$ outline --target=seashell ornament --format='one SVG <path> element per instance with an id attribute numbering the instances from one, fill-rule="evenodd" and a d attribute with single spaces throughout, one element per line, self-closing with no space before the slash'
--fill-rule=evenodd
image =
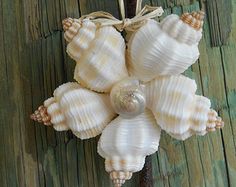
<path id="1" fill-rule="evenodd" d="M 200 12 L 187 13 L 183 14 L 180 18 L 178 15 L 172 14 L 163 19 L 164 20 L 160 23 L 154 20 L 147 20 L 147 23 L 135 32 L 132 35 L 128 43 L 127 57 L 129 69 L 132 75 L 136 77 L 140 80 L 146 82 L 151 80 L 158 76 L 163 75 L 177 75 L 183 72 L 197 60 L 199 56 L 198 44 L 202 36 L 202 30 L 204 14 L 201 10 Z"/>
<path id="2" fill-rule="evenodd" d="M 143 1 L 137 1 L 136 17 L 129 19 L 125 19 L 124 4 L 122 0 L 120 2 L 122 21 L 115 18 L 110 14 L 105 12 L 95 12 L 77 19 L 69 18 L 63 20 L 64 37 L 67 42 L 67 54 L 76 61 L 74 77 L 79 84 L 70 82 L 62 85 L 55 89 L 53 96 L 48 99 L 31 115 L 31 119 L 48 125 L 52 125 L 55 130 L 60 131 L 71 130 L 79 139 L 88 139 L 101 134 L 97 149 L 99 154 L 105 159 L 105 168 L 116 187 L 120 187 L 131 178 L 133 173 L 139 171 L 143 168 L 146 156 L 155 153 L 158 149 L 160 137 L 162 129 L 176 139 L 184 140 L 193 135 L 202 135 L 224 126 L 223 121 L 211 107 L 210 99 L 195 94 L 197 87 L 195 81 L 179 74 L 183 72 L 197 60 L 199 56 L 198 44 L 202 36 L 204 12 L 200 11 L 189 13 L 185 13 L 180 16 L 173 14 L 166 17 L 159 23 L 154 20 L 149 19 L 162 14 L 163 10 L 159 7 L 146 6 L 138 12 Z M 125 29 L 130 37 L 127 46 L 127 58 L 128 72 L 126 66 L 125 57 L 126 45 L 121 34 L 115 28 L 119 30 Z M 103 94 L 97 92 L 110 93 Z"/>
<path id="3" fill-rule="evenodd" d="M 147 105 L 152 111 L 155 117 L 157 122 L 163 130 L 170 134 L 173 138 L 184 140 L 195 134 L 200 135 L 205 135 L 207 131 L 211 131 L 224 125 L 221 119 L 214 110 L 210 109 L 211 103 L 209 99 L 205 97 L 201 96 L 195 95 L 196 89 L 196 85 L 195 81 L 181 75 L 177 76 L 166 76 L 157 78 L 146 84 L 146 89 Z"/>
<path id="4" fill-rule="evenodd" d="M 145 110 L 143 113 L 131 119 L 125 119 L 120 116 L 111 122 L 103 131 L 98 144 L 98 152 L 105 160 L 105 165 L 106 171 L 110 173 L 110 177 L 116 187 L 120 187 L 126 180 L 130 179 L 133 173 L 139 171 L 143 168 L 145 161 L 145 156 L 155 153 L 158 149 L 161 131 L 161 129 L 156 124 L 155 119 L 153 115 L 150 110 Z"/>
<path id="5" fill-rule="evenodd" d="M 112 108 L 110 103 L 109 96 L 105 94 L 99 94 L 86 89 L 82 87 L 77 83 L 67 83 L 58 87 L 54 92 L 54 97 L 47 99 L 42 107 L 44 112 L 39 117 L 34 113 L 32 117 L 35 121 L 42 122 L 47 125 L 52 124 L 55 130 L 59 131 L 70 130 L 80 139 L 86 139 L 97 136 L 99 134 L 100 134 L 105 127 L 116 115 Z"/>
<path id="6" fill-rule="evenodd" d="M 68 18 L 63 21 L 63 27 L 65 31 L 64 38 L 69 42 L 67 46 L 67 52 L 70 57 L 76 61 L 76 65 L 74 74 L 74 78 L 85 87 L 95 91 L 102 92 L 109 92 L 114 84 L 119 81 L 123 78 L 128 76 L 128 74 L 125 63 L 125 43 L 123 38 L 121 35 L 114 27 L 110 26 L 99 27 L 94 23 L 88 19 L 81 20 Z"/>
<path id="7" fill-rule="evenodd" d="M 130 77 L 122 80 L 113 86 L 110 95 L 111 103 L 116 113 L 120 114 L 123 118 L 131 118 L 136 116 L 144 112 L 146 105 L 146 103 L 144 91 L 144 85 L 143 85 L 136 79 L 132 77 Z"/>

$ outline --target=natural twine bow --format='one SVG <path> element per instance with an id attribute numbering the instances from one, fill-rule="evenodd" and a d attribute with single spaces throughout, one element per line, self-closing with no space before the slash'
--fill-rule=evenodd
<path id="1" fill-rule="evenodd" d="M 88 19 L 92 21 L 96 24 L 100 26 L 112 26 L 116 27 L 119 31 L 126 30 L 130 31 L 134 31 L 136 30 L 144 24 L 147 19 L 149 19 L 161 16 L 164 11 L 163 11 L 162 7 L 154 7 L 146 5 L 144 7 L 141 11 L 142 1 L 143 0 L 137 0 L 136 11 L 136 16 L 130 19 L 129 18 L 125 18 L 125 11 L 124 4 L 123 0 L 119 0 L 119 5 L 122 18 L 122 20 L 119 20 L 109 13 L 101 11 L 94 12 L 84 16 L 80 17 L 78 21 L 80 21 L 80 22 L 85 19 Z"/>

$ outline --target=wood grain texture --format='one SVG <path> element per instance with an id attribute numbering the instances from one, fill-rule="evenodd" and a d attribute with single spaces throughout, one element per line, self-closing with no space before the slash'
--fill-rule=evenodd
<path id="1" fill-rule="evenodd" d="M 50 97 L 54 89 L 61 84 L 72 80 L 74 63 L 66 54 L 61 24 L 61 20 L 68 16 L 75 17 L 97 10 L 107 11 L 119 17 L 118 5 L 116 0 L 26 0 L 22 1 L 16 0 L 0 0 L 0 88 L 1 92 L 0 103 L 0 123 L 1 127 L 0 134 L 1 139 L 0 152 L 0 184 L 4 187 L 89 187 L 113 186 L 104 168 L 104 160 L 97 154 L 96 149 L 98 138 L 84 141 L 79 140 L 69 132 L 56 132 L 52 129 L 34 123 L 29 119 L 29 115 L 45 98 Z M 210 98 L 214 107 L 224 119 L 226 125 L 223 130 L 201 137 L 193 137 L 184 142 L 175 140 L 166 134 L 162 133 L 159 152 L 151 156 L 152 160 L 154 187 L 207 187 L 236 186 L 236 150 L 235 146 L 236 138 L 236 84 L 235 80 L 236 64 L 236 0 L 197 1 L 191 0 L 145 0 L 144 3 L 164 6 L 166 15 L 173 13 L 180 14 L 185 11 L 196 10 L 206 6 L 207 16 L 204 27 L 204 34 L 200 46 L 201 56 L 197 63 L 187 70 L 184 74 L 197 80 L 198 86 L 198 93 Z M 137 173 L 123 186 L 128 187 L 139 186 L 139 174 Z"/>
<path id="2" fill-rule="evenodd" d="M 142 170 L 138 173 L 141 173 L 139 174 L 140 180 L 140 187 L 153 187 L 153 181 L 152 166 L 152 161 L 151 156 L 147 156 L 145 160 L 145 163 Z"/>

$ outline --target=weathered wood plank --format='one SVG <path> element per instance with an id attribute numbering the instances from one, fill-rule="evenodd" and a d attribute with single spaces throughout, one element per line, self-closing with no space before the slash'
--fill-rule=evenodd
<path id="1" fill-rule="evenodd" d="M 229 39 L 227 43 L 227 45 L 221 47 L 220 49 L 222 57 L 221 60 L 222 60 L 222 64 L 224 79 L 225 87 L 225 91 L 227 102 L 227 107 L 222 110 L 223 115 L 228 117 L 227 121 L 228 127 L 223 130 L 222 133 L 222 140 L 224 144 L 225 151 L 224 152 L 227 165 L 228 172 L 227 172 L 230 185 L 235 187 L 236 183 L 236 182 L 234 178 L 236 169 L 236 159 L 235 140 L 236 134 L 235 121 L 236 117 L 235 114 L 236 110 L 235 105 L 236 94 L 235 96 L 236 85 L 234 79 L 235 75 L 235 71 L 236 65 L 235 67 L 236 51 L 236 34 L 235 36 L 236 30 L 236 17 L 235 19 L 236 13 L 235 14 L 236 6 L 236 2 L 234 1 L 233 0 L 233 5 L 232 24 L 232 31 Z"/>
<path id="2" fill-rule="evenodd" d="M 196 0 L 151 0 L 151 1 L 153 5 L 162 6 L 164 8 L 171 8 L 175 6 L 179 6 L 188 5 L 192 3 L 196 2 Z"/>
<path id="3" fill-rule="evenodd" d="M 208 0 L 206 6 L 208 14 L 209 26 L 210 30 L 210 34 L 211 42 L 212 46 L 220 46 L 224 44 L 226 44 L 228 38 L 231 31 L 232 23 L 232 15 L 231 17 L 232 9 L 232 1 L 230 0 L 216 0 L 214 1 Z"/>

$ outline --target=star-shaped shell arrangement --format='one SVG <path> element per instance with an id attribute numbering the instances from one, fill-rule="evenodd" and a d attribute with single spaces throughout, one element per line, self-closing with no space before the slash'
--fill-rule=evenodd
<path id="1" fill-rule="evenodd" d="M 68 18 L 63 21 L 64 37 L 68 43 L 67 48 L 68 55 L 77 62 L 74 73 L 74 79 L 78 82 L 71 82 L 61 85 L 54 91 L 53 96 L 45 101 L 30 117 L 34 120 L 51 126 L 58 131 L 71 130 L 75 136 L 81 139 L 86 139 L 101 135 L 98 145 L 98 152 L 105 160 L 105 167 L 116 187 L 121 186 L 126 180 L 130 179 L 133 173 L 139 171 L 143 168 L 146 156 L 155 153 L 158 149 L 161 131 L 163 130 L 176 139 L 184 140 L 194 135 L 204 135 L 208 132 L 223 127 L 224 124 L 221 119 L 211 107 L 210 99 L 195 94 L 197 87 L 195 81 L 181 74 L 199 58 L 198 44 L 202 36 L 202 30 L 204 14 L 201 10 L 197 12 L 185 13 L 180 16 L 172 14 L 163 19 L 160 23 L 152 19 L 142 19 L 141 26 L 133 30 L 127 44 L 117 27 L 108 24 L 103 25 L 89 18 L 77 19 Z"/>

